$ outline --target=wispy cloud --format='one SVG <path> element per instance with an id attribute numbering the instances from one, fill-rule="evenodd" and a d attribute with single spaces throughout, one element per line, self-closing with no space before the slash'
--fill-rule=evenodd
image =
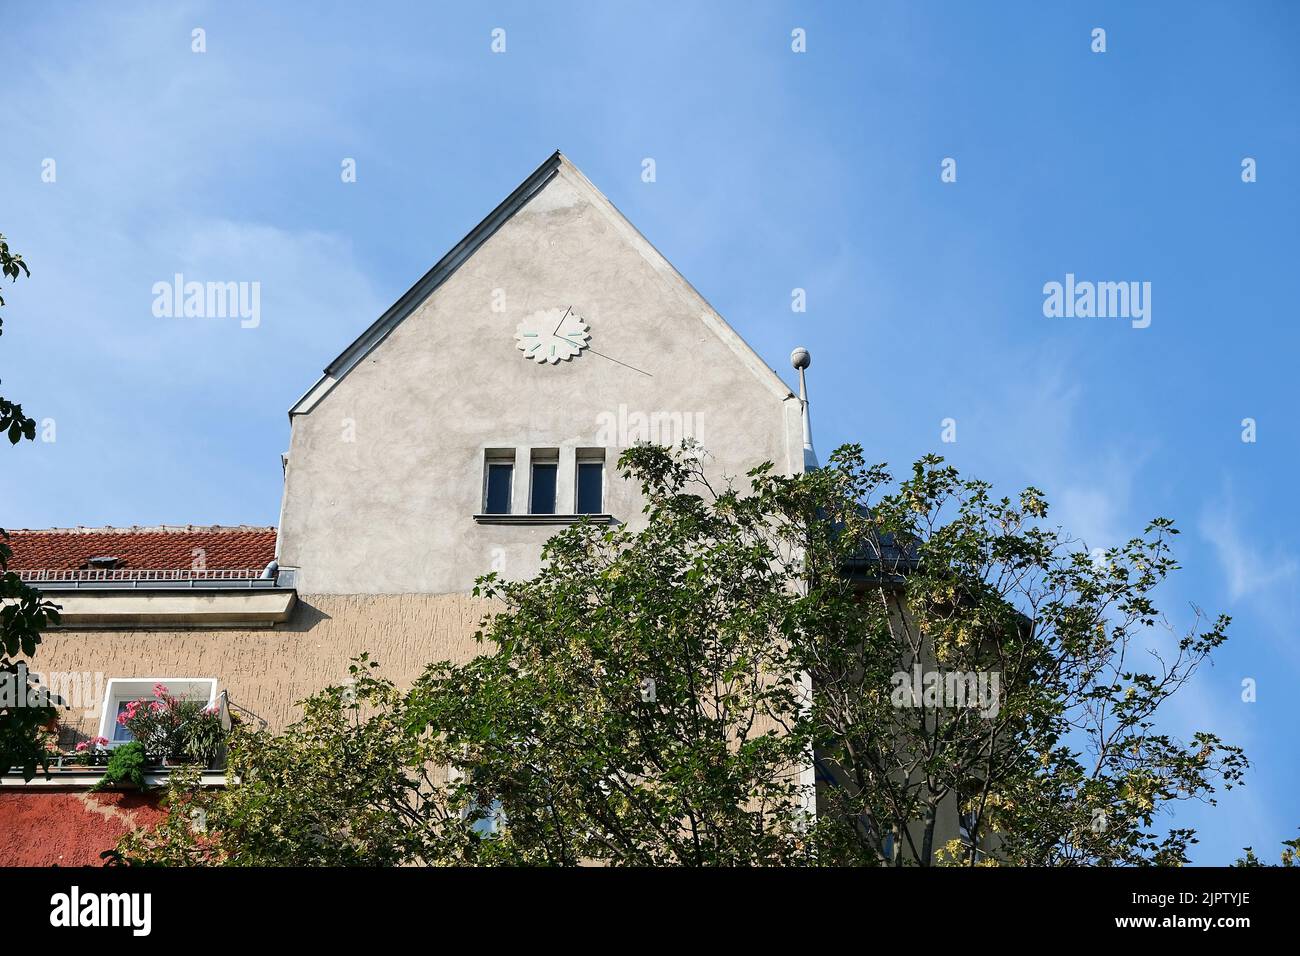
<path id="1" fill-rule="evenodd" d="M 339 188 L 337 151 L 320 145 L 350 128 L 336 96 L 326 95 L 287 66 L 280 83 L 259 76 L 258 32 L 221 25 L 203 8 L 178 6 L 153 16 L 114 20 L 89 9 L 25 27 L 28 35 L 11 50 L 15 65 L 14 148 L 0 153 L 0 180 L 10 187 L 0 227 L 26 257 L 33 273 L 14 288 L 4 331 L 4 386 L 58 436 L 11 456 L 0 478 L 0 495 L 24 505 L 17 523 L 28 525 L 273 520 L 279 495 L 286 409 L 328 361 L 387 305 L 363 259 L 367 241 L 350 222 L 323 215 L 301 196 L 291 202 L 278 161 L 294 156 L 293 177 L 309 178 L 314 156 Z M 188 281 L 256 285 L 261 309 L 256 327 L 242 327 L 238 319 L 163 317 L 153 312 L 155 283 L 171 283 L 178 273 Z M 191 53 L 191 28 L 209 27 L 209 53 Z M 56 178 L 42 182 L 43 161 L 49 159 Z M 85 476 L 97 476 L 91 495 Z"/>
<path id="2" fill-rule="evenodd" d="M 1148 456 L 1113 440 L 1097 448 L 1080 415 L 1087 410 L 1088 386 L 1071 367 L 1071 357 L 1043 349 L 1026 349 L 1024 354 L 1007 363 L 1028 370 L 1025 375 L 1007 382 L 994 397 L 976 426 L 986 446 L 984 453 L 1003 462 L 1014 462 L 1025 480 L 1044 490 L 1052 506 L 1049 523 L 1060 526 L 1087 549 L 1113 547 L 1140 531 L 1131 514 L 1133 490 Z"/>
<path id="3" fill-rule="evenodd" d="M 1286 582 L 1292 581 L 1300 570 L 1300 563 L 1295 556 L 1244 531 L 1230 486 L 1225 486 L 1223 494 L 1203 510 L 1199 522 L 1198 530 L 1212 545 L 1226 580 L 1228 594 L 1233 601 L 1263 594 Z"/>

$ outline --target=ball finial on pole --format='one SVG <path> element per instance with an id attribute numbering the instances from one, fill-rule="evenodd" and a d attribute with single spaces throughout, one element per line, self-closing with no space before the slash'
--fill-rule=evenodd
<path id="1" fill-rule="evenodd" d="M 809 351 L 803 347 L 797 347 L 791 353 L 790 360 L 793 367 L 798 370 L 799 378 L 799 397 L 802 408 L 803 454 L 805 472 L 818 467 L 817 457 L 813 448 L 810 419 L 805 378 L 805 370 L 811 365 L 811 357 Z"/>

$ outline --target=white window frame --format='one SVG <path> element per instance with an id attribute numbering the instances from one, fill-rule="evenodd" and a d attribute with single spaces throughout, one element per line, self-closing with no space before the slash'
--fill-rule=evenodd
<path id="1" fill-rule="evenodd" d="M 517 462 L 516 450 L 512 448 L 495 448 L 484 449 L 483 485 L 481 497 L 481 514 L 511 514 L 514 509 L 514 487 Z M 492 466 L 508 466 L 510 470 L 510 486 L 507 490 L 507 500 L 505 512 L 488 512 L 488 501 L 489 477 Z"/>
<path id="2" fill-rule="evenodd" d="M 201 700 L 207 707 L 215 704 L 217 697 L 217 679 L 210 677 L 140 677 L 136 678 L 110 678 L 106 683 L 99 727 L 99 736 L 108 739 L 110 748 L 127 742 L 114 739 L 119 704 L 127 701 L 154 698 L 153 687 L 161 682 L 175 696 L 182 699 Z"/>

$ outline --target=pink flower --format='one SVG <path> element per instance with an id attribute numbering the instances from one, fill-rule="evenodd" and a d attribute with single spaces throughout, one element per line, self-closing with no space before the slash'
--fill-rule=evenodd
<path id="1" fill-rule="evenodd" d="M 98 746 L 107 746 L 110 742 L 107 737 L 99 736 L 90 741 L 94 744 Z"/>
<path id="2" fill-rule="evenodd" d="M 162 700 L 156 700 L 152 702 L 151 707 L 152 712 L 157 713 L 162 713 L 167 709 L 167 705 Z"/>
<path id="3" fill-rule="evenodd" d="M 205 715 L 214 715 L 218 714 L 220 709 L 216 703 L 209 705 L 202 710 Z"/>
<path id="4" fill-rule="evenodd" d="M 169 692 L 166 686 L 159 682 L 155 684 L 153 689 L 155 696 L 160 698 L 167 696 Z"/>
<path id="5" fill-rule="evenodd" d="M 120 725 L 125 726 L 127 720 L 132 716 L 129 712 L 125 711 L 119 714 L 117 718 L 117 723 Z"/>
<path id="6" fill-rule="evenodd" d="M 83 752 L 89 747 L 89 743 L 84 741 L 78 743 L 75 748 L 77 752 Z"/>

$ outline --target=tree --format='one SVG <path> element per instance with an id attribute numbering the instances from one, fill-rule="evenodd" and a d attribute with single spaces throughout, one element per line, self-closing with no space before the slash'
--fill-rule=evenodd
<path id="1" fill-rule="evenodd" d="M 544 569 L 532 580 L 506 583 L 489 574 L 476 590 L 505 606 L 480 635 L 490 652 L 464 666 L 434 666 L 415 689 L 413 712 L 446 741 L 460 764 L 457 802 L 489 826 L 503 820 L 499 838 L 484 844 L 484 862 L 570 865 L 582 861 L 637 865 L 789 864 L 809 859 L 808 818 L 799 779 L 808 748 L 800 733 L 800 682 L 781 636 L 790 610 L 787 571 L 765 545 L 763 501 L 727 488 L 705 497 L 687 493 L 692 482 L 706 483 L 697 460 L 644 447 L 628 453 L 624 472 L 641 480 L 649 526 L 643 532 L 581 524 L 552 537 L 543 550 Z"/>
<path id="2" fill-rule="evenodd" d="M 826 470 L 790 485 L 809 537 L 806 596 L 796 644 L 816 689 L 812 726 L 823 772 L 836 782 L 822 791 L 825 852 L 864 862 L 916 863 L 1002 861 L 1027 865 L 1183 863 L 1195 835 L 1184 827 L 1157 834 L 1155 818 L 1175 800 L 1212 800 L 1216 785 L 1235 786 L 1247 765 L 1242 751 L 1205 732 L 1183 744 L 1158 729 L 1156 713 L 1226 638 L 1226 616 L 1203 628 L 1199 610 L 1190 630 L 1172 638 L 1152 598 L 1155 588 L 1177 567 L 1169 543 L 1178 530 L 1166 518 L 1152 521 L 1141 536 L 1096 555 L 1047 522 L 1048 506 L 1041 492 L 1029 487 L 1014 500 L 993 497 L 987 483 L 963 479 L 937 457 L 923 458 L 894 492 L 882 467 L 864 467 L 858 448 L 839 450 Z M 959 830 L 941 847 L 935 839 L 945 807 Z"/>
<path id="3" fill-rule="evenodd" d="M 22 407 L 0 396 L 0 432 L 6 434 L 11 444 L 15 444 L 23 438 L 34 440 L 36 422 L 24 414 Z M 31 276 L 28 267 L 20 254 L 11 252 L 8 243 L 3 234 L 0 234 L 0 273 L 14 282 L 21 276 Z M 0 307 L 5 306 L 5 299 L 0 295 Z M 0 316 L 0 335 L 3 330 L 3 318 Z"/>
<path id="4" fill-rule="evenodd" d="M 1300 858 L 1300 838 L 1282 841 L 1283 848 L 1280 854 L 1280 861 L 1277 866 L 1288 868 L 1296 867 Z M 1254 852 L 1252 846 L 1243 848 L 1244 855 L 1236 860 L 1232 866 L 1240 868 L 1253 868 L 1271 866 L 1262 862 Z"/>
<path id="5" fill-rule="evenodd" d="M 308 702 L 305 720 L 283 737 L 251 734 L 232 750 L 243 785 L 219 796 L 208 829 L 223 862 L 367 861 L 496 864 L 848 865 L 1181 863 L 1195 834 L 1182 827 L 1158 834 L 1155 819 L 1177 799 L 1212 799 L 1217 786 L 1233 787 L 1246 765 L 1242 752 L 1203 732 L 1184 745 L 1159 730 L 1156 712 L 1225 638 L 1226 618 L 1171 639 L 1163 628 L 1151 592 L 1173 570 L 1172 523 L 1154 520 L 1144 535 L 1095 557 L 1047 522 L 1047 504 L 1035 489 L 1001 500 L 931 456 L 899 484 L 850 445 L 812 474 L 781 477 L 768 464 L 750 471 L 747 490 L 710 484 L 698 452 L 638 445 L 619 460 L 623 477 L 639 481 L 646 504 L 644 530 L 579 524 L 562 530 L 544 547 L 544 570 L 528 581 L 481 578 L 478 591 L 500 602 L 479 633 L 485 653 L 465 664 L 435 663 L 407 693 L 383 682 L 358 684 L 369 717 L 344 727 L 338 688 Z M 132 840 L 138 860 L 166 857 L 170 843 Z M 1153 652 L 1150 674 L 1133 661 L 1144 648 Z M 815 763 L 817 815 L 810 815 Z"/>
<path id="6" fill-rule="evenodd" d="M 228 740 L 227 778 L 240 783 L 225 789 L 204 789 L 196 772 L 178 772 L 170 778 L 164 801 L 169 812 L 157 828 L 129 832 L 109 858 L 118 864 L 262 866 L 379 866 L 409 863 L 434 864 L 456 859 L 476 838 L 469 822 L 450 806 L 438 769 L 449 762 L 444 743 L 415 729 L 407 712 L 407 694 L 373 673 L 377 665 L 363 655 L 351 664 L 349 683 L 327 688 L 301 703 L 304 717 L 278 736 L 236 724 Z"/>
<path id="7" fill-rule="evenodd" d="M 7 772 L 10 767 L 21 767 L 25 778 L 31 780 L 38 767 L 48 768 L 48 754 L 42 738 L 42 730 L 58 716 L 50 695 L 32 683 L 25 665 L 16 658 L 20 653 L 30 658 L 39 642 L 42 628 L 58 621 L 57 606 L 43 599 L 37 590 L 25 584 L 7 566 L 12 555 L 7 532 L 0 528 L 0 641 L 0 772 Z M 36 422 L 23 412 L 22 406 L 0 396 L 0 429 L 14 445 L 23 439 L 34 440 Z M 14 282 L 21 275 L 29 275 L 28 267 L 19 254 L 11 252 L 5 237 L 0 233 L 0 272 Z M 0 317 L 0 333 L 4 321 Z M 0 296 L 0 308 L 5 300 Z"/>

